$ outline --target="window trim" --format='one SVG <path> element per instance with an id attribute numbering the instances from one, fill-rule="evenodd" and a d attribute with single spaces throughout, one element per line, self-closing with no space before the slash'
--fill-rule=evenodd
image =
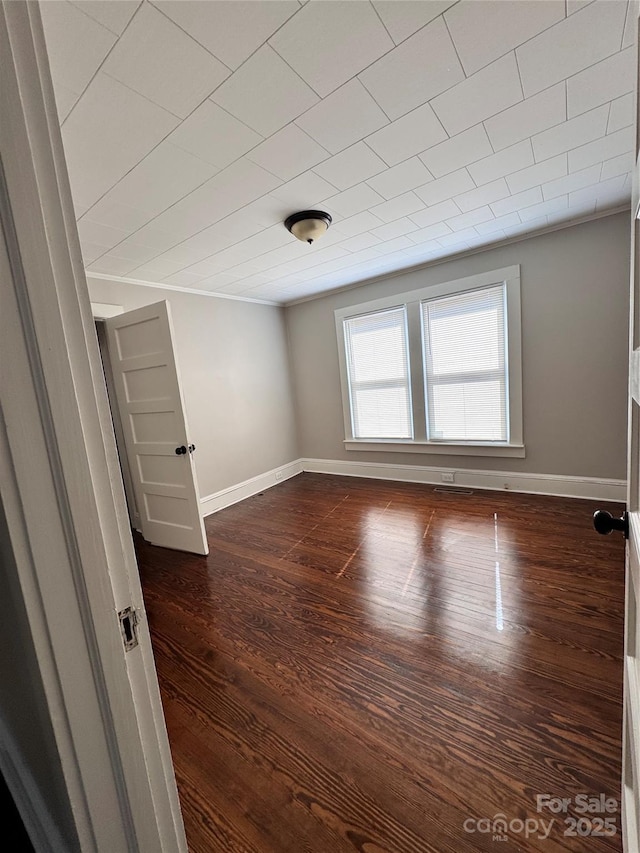
<path id="1" fill-rule="evenodd" d="M 347 450 L 447 454 L 451 455 L 524 457 L 522 399 L 521 310 L 520 265 L 506 267 L 338 309 L 334 313 L 336 329 L 345 436 L 344 445 Z M 506 299 L 508 406 L 510 434 L 508 442 L 485 442 L 428 440 L 427 432 L 424 365 L 423 361 L 421 304 L 426 300 L 505 283 Z M 343 321 L 349 318 L 406 305 L 406 314 L 409 356 L 409 369 L 414 439 L 361 439 L 354 437 L 352 430 L 350 398 Z"/>

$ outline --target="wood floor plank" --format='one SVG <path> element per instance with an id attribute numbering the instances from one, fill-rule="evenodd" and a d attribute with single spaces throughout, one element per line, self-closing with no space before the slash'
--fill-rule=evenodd
<path id="1" fill-rule="evenodd" d="M 620 776 L 624 546 L 621 538 L 596 536 L 591 527 L 591 501 L 485 492 L 457 496 L 419 485 L 305 474 L 206 519 L 210 556 L 182 555 L 137 542 L 144 591 L 190 850 L 254 853 L 450 853 L 502 849 L 476 822 L 501 813 L 516 824 L 509 831 L 510 849 L 526 851 L 620 851 L 620 837 L 566 836 L 565 815 L 536 812 L 536 794 L 570 797 L 583 793 L 619 798 Z M 518 830 L 518 820 L 555 819 L 548 838 Z"/>

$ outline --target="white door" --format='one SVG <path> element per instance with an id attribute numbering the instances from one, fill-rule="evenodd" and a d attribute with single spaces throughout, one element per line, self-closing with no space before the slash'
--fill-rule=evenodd
<path id="1" fill-rule="evenodd" d="M 624 849 L 629 853 L 640 851 L 640 837 L 638 833 L 638 823 L 640 816 L 640 433 L 640 226 L 638 215 L 640 202 L 638 146 L 636 142 L 636 165 L 634 172 L 632 200 L 631 270 L 630 329 L 630 360 L 627 471 L 628 482 L 627 509 L 628 536 L 626 566 L 625 607 L 623 750 L 622 816 Z"/>
<path id="2" fill-rule="evenodd" d="M 190 442 L 174 348 L 169 303 L 162 301 L 105 320 L 109 353 L 118 405 L 143 535 L 146 540 L 156 545 L 206 555 L 208 548 L 201 512 L 193 458 L 195 447 Z"/>

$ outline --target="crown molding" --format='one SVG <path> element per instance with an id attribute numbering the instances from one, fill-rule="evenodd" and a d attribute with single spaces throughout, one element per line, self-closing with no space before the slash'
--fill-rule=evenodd
<path id="1" fill-rule="evenodd" d="M 227 294 L 209 291 L 200 290 L 193 288 L 187 288 L 166 284 L 107 274 L 92 272 L 85 269 L 86 278 L 91 278 L 114 282 L 168 290 L 188 294 L 259 304 L 274 307 L 283 307 L 283 303 L 275 301 Z"/>

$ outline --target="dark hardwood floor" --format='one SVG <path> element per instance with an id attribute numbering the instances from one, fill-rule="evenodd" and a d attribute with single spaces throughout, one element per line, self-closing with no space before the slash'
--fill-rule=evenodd
<path id="1" fill-rule="evenodd" d="M 619 812 L 580 814 L 578 794 L 620 796 L 624 548 L 621 536 L 599 537 L 590 526 L 596 506 L 620 510 L 620 506 L 569 499 L 500 493 L 446 494 L 427 486 L 305 474 L 208 518 L 209 558 L 186 555 L 138 543 L 142 579 L 188 839 L 192 853 L 343 853 L 427 853 L 463 853 L 476 850 L 567 851 L 621 851 Z M 565 813 L 537 812 L 537 794 L 572 799 Z M 506 843 L 486 831 L 499 813 L 509 822 Z M 578 834 L 596 831 L 612 816 L 619 832 L 613 837 Z"/>

